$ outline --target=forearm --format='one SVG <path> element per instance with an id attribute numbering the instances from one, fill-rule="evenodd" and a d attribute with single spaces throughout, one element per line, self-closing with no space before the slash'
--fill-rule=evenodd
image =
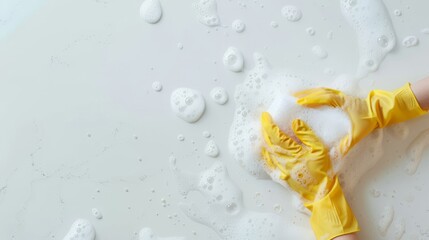
<path id="1" fill-rule="evenodd" d="M 334 240 L 356 240 L 358 239 L 356 234 L 348 234 L 346 235 L 340 236 L 333 239 Z"/>
<path id="2" fill-rule="evenodd" d="M 429 77 L 424 78 L 416 82 L 411 84 L 411 88 L 419 104 L 422 109 L 427 110 L 429 109 Z"/>

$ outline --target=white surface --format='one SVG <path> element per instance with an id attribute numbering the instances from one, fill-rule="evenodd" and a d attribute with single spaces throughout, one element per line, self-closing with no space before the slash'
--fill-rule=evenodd
<path id="1" fill-rule="evenodd" d="M 217 1 L 217 9 L 201 10 L 220 18 L 220 27 L 211 28 L 202 24 L 195 13 L 192 1 L 161 0 L 162 18 L 157 24 L 148 24 L 138 15 L 142 1 L 84 0 L 65 0 L 25 1 L 1 0 L 0 31 L 0 200 L 0 239 L 62 239 L 74 221 L 79 218 L 91 220 L 98 239 L 138 239 L 138 232 L 144 227 L 150 227 L 160 236 L 183 236 L 189 239 L 220 239 L 213 230 L 190 220 L 176 204 L 180 200 L 175 179 L 170 172 L 168 158 L 172 153 L 180 159 L 180 168 L 199 173 L 217 161 L 225 162 L 232 180 L 243 193 L 244 206 L 253 212 L 276 213 L 279 204 L 283 210 L 279 215 L 292 217 L 295 225 L 308 227 L 308 217 L 296 211 L 292 204 L 292 195 L 282 187 L 270 181 L 256 180 L 237 165 L 228 151 L 227 141 L 234 110 L 234 100 L 222 106 L 207 100 L 205 113 L 197 123 L 190 124 L 176 117 L 170 109 L 170 94 L 176 88 L 187 87 L 199 90 L 209 100 L 211 88 L 222 86 L 232 96 L 236 84 L 243 82 L 246 73 L 229 72 L 223 65 L 223 55 L 228 46 L 237 46 L 243 54 L 246 64 L 244 72 L 253 67 L 252 53 L 261 52 L 276 69 L 285 69 L 319 85 L 331 83 L 337 76 L 323 74 L 327 68 L 338 74 L 355 74 L 359 59 L 355 32 L 342 15 L 339 1 L 279 1 L 245 0 Z M 386 133 L 383 158 L 359 183 L 349 199 L 362 228 L 361 239 L 394 239 L 396 225 L 406 222 L 403 239 L 429 239 L 429 228 L 427 224 L 429 167 L 427 150 L 414 176 L 406 173 L 407 160 L 402 159 L 410 142 L 428 126 L 428 116 L 405 124 L 411 129 L 407 139 Z M 395 30 L 397 43 L 411 34 L 419 37 L 419 44 L 411 49 L 398 44 L 384 59 L 378 70 L 363 80 L 360 85 L 365 91 L 374 88 L 392 89 L 429 75 L 429 36 L 420 31 L 429 27 L 427 12 L 429 5 L 427 1 L 385 0 Z M 391 226 L 384 237 L 377 232 L 379 217 L 386 205 L 391 205 L 395 212 Z M 215 160 L 205 156 L 204 149 L 208 140 L 201 135 L 208 130 L 220 149 L 220 156 Z M 289 22 L 280 12 L 284 5 L 296 5 L 304 14 L 298 22 Z M 322 60 L 314 56 L 311 50 L 314 45 L 321 45 L 330 55 Z M 241 19 L 246 25 L 245 32 L 237 33 L 230 26 L 235 19 Z M 92 215 L 91 208 L 102 209 L 103 219 L 97 220 Z M 162 83 L 162 90 L 158 93 L 151 88 L 154 81 Z M 309 36 L 305 30 L 309 27 L 315 28 L 315 36 Z M 176 140 L 180 133 L 186 138 L 183 142 Z M 401 16 L 394 15 L 395 8 L 401 10 Z M 279 23 L 277 28 L 270 27 L 272 22 Z"/>

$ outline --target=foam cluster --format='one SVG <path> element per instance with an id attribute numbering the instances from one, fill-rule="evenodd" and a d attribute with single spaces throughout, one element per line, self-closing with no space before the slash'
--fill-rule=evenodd
<path id="1" fill-rule="evenodd" d="M 217 10 L 217 4 L 216 0 L 194 0 L 193 5 L 197 18 L 199 22 L 207 26 L 212 27 L 220 25 L 220 21 Z"/>
<path id="2" fill-rule="evenodd" d="M 92 225 L 88 220 L 82 219 L 78 219 L 71 225 L 70 229 L 66 235 L 63 239 L 64 240 L 94 240 L 95 238 L 95 231 Z"/>
<path id="3" fill-rule="evenodd" d="M 203 114 L 205 110 L 205 101 L 203 96 L 196 90 L 188 88 L 178 88 L 172 92 L 170 99 L 171 107 L 176 116 L 187 122 L 191 123 L 195 122 L 199 120 Z"/>
<path id="4" fill-rule="evenodd" d="M 270 68 L 268 63 L 262 55 L 256 53 L 254 56 L 255 62 L 255 67 L 250 71 L 242 84 L 237 85 L 235 93 L 235 98 L 236 108 L 232 125 L 230 131 L 229 142 L 229 146 L 235 160 L 245 169 L 251 174 L 259 178 L 266 176 L 262 163 L 260 152 L 262 144 L 261 128 L 260 117 L 262 112 L 268 111 L 272 116 L 274 120 L 284 132 L 292 136 L 291 124 L 294 119 L 299 118 L 307 122 L 310 126 L 329 148 L 334 148 L 341 138 L 351 131 L 350 121 L 345 113 L 338 109 L 332 108 L 310 109 L 296 104 L 296 99 L 291 95 L 296 91 L 300 89 L 315 87 L 312 83 L 304 80 L 292 74 L 275 72 Z"/>
<path id="5" fill-rule="evenodd" d="M 275 240 L 292 240 L 299 239 L 306 240 L 315 239 L 311 231 L 295 225 L 284 218 L 272 213 L 251 211 L 245 208 L 242 197 L 242 193 L 229 177 L 225 166 L 220 162 L 216 162 L 206 170 L 198 173 L 181 171 L 177 166 L 175 157 L 171 157 L 170 160 L 172 170 L 177 180 L 179 186 L 179 190 L 183 197 L 184 201 L 180 203 L 180 207 L 188 217 L 195 221 L 205 225 L 213 229 L 219 236 L 222 240 L 235 240 L 239 239 L 256 240 L 264 240 L 268 239 Z M 204 206 L 197 205 L 188 195 L 192 191 L 199 192 L 205 199 Z"/>
<path id="6" fill-rule="evenodd" d="M 147 23 L 154 24 L 160 21 L 160 20 L 162 16 L 162 9 L 159 0 L 143 0 L 145 1 L 141 4 L 140 11 L 140 15 Z"/>

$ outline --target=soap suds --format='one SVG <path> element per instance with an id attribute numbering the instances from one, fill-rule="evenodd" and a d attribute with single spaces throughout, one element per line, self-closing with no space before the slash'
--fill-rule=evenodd
<path id="1" fill-rule="evenodd" d="M 145 1 L 141 4 L 140 11 L 140 15 L 147 23 L 154 24 L 160 21 L 160 20 L 162 16 L 162 9 L 159 0 L 143 0 Z"/>
<path id="2" fill-rule="evenodd" d="M 199 22 L 207 26 L 212 27 L 220 25 L 220 21 L 217 10 L 217 4 L 216 0 L 194 0 L 193 5 L 197 18 Z"/>
<path id="3" fill-rule="evenodd" d="M 408 163 L 406 168 L 406 172 L 411 175 L 412 175 L 416 172 L 419 165 L 422 159 L 422 155 L 424 150 L 426 149 L 429 144 L 429 129 L 427 129 L 419 134 L 411 143 L 406 150 L 405 159 Z"/>
<path id="4" fill-rule="evenodd" d="M 318 45 L 316 45 L 312 47 L 312 53 L 317 57 L 321 59 L 324 59 L 328 57 L 328 55 L 327 51 L 320 46 Z"/>
<path id="5" fill-rule="evenodd" d="M 208 169 L 199 173 L 189 172 L 184 172 L 177 167 L 175 158 L 171 156 L 170 161 L 172 171 L 176 177 L 183 200 L 179 205 L 184 212 L 190 219 L 207 226 L 214 230 L 222 240 L 235 240 L 239 239 L 256 240 L 264 240 L 268 239 L 275 240 L 292 240 L 297 239 L 306 240 L 315 239 L 310 229 L 306 229 L 289 222 L 289 220 L 272 213 L 260 212 L 256 212 L 246 209 L 243 203 L 242 193 L 229 177 L 225 166 L 220 162 L 216 162 Z M 189 193 L 194 191 L 199 192 L 205 200 L 203 206 L 198 205 L 190 198 Z"/>
<path id="6" fill-rule="evenodd" d="M 101 220 L 103 217 L 102 213 L 96 208 L 93 208 L 91 211 L 93 216 L 97 219 Z"/>
<path id="7" fill-rule="evenodd" d="M 402 45 L 407 48 L 413 47 L 418 45 L 419 41 L 419 39 L 415 36 L 408 36 L 404 38 L 402 42 Z"/>
<path id="8" fill-rule="evenodd" d="M 365 77 L 369 73 L 377 70 L 381 62 L 385 57 L 394 47 L 396 43 L 396 39 L 394 29 L 392 25 L 390 17 L 385 6 L 381 0 L 341 0 L 341 8 L 344 16 L 356 32 L 359 51 L 359 65 L 357 71 L 357 78 Z"/>
<path id="9" fill-rule="evenodd" d="M 205 150 L 205 154 L 210 157 L 214 158 L 218 157 L 218 156 L 220 153 L 219 149 L 217 145 L 214 140 L 209 140 L 206 145 Z"/>
<path id="10" fill-rule="evenodd" d="M 318 109 L 313 109 L 305 108 L 296 104 L 294 98 L 290 95 L 300 89 L 314 87 L 314 83 L 301 79 L 293 74 L 283 73 L 279 73 L 271 69 L 268 63 L 262 55 L 254 53 L 255 68 L 248 72 L 247 76 L 243 83 L 237 85 L 234 98 L 236 106 L 233 123 L 230 130 L 229 143 L 229 147 L 234 158 L 243 168 L 256 177 L 260 178 L 267 177 L 261 163 L 260 150 L 262 145 L 262 141 L 260 126 L 260 116 L 263 111 L 269 111 L 273 118 L 280 128 L 288 134 L 292 134 L 291 127 L 291 123 L 293 119 L 299 117 L 308 123 L 330 148 L 346 134 L 350 131 L 351 127 L 350 122 L 346 114 L 339 109 L 330 108 Z"/>
<path id="11" fill-rule="evenodd" d="M 159 237 L 154 234 L 152 230 L 153 229 L 148 228 L 144 228 L 140 230 L 139 235 L 139 240 L 186 240 L 186 238 L 182 237 Z"/>
<path id="12" fill-rule="evenodd" d="M 231 26 L 233 27 L 231 28 L 235 30 L 234 31 L 238 33 L 242 33 L 245 30 L 246 26 L 242 20 L 238 19 L 236 20 L 234 20 Z"/>
<path id="13" fill-rule="evenodd" d="M 160 92 L 161 91 L 163 87 L 161 83 L 158 81 L 156 81 L 152 83 L 152 89 L 157 92 Z"/>
<path id="14" fill-rule="evenodd" d="M 240 72 L 243 70 L 244 64 L 244 60 L 243 56 L 239 50 L 237 48 L 233 47 L 229 47 L 224 54 L 223 58 L 223 62 L 226 68 L 234 72 Z"/>
<path id="15" fill-rule="evenodd" d="M 193 123 L 199 120 L 203 114 L 205 110 L 205 101 L 202 95 L 197 91 L 192 89 L 186 88 L 179 88 L 172 92 L 170 99 L 171 107 L 176 116 L 189 123 Z"/>
<path id="16" fill-rule="evenodd" d="M 88 220 L 82 219 L 77 219 L 71 226 L 69 231 L 63 239 L 64 240 L 94 240 L 95 238 L 95 231 L 92 225 Z"/>
<path id="17" fill-rule="evenodd" d="M 217 104 L 222 105 L 226 104 L 228 100 L 228 95 L 225 89 L 220 87 L 216 87 L 211 90 L 210 95 L 211 97 Z"/>
<path id="18" fill-rule="evenodd" d="M 288 21 L 293 22 L 299 21 L 302 17 L 302 13 L 300 9 L 295 6 L 287 5 L 288 6 L 284 6 L 281 10 L 282 15 L 288 20 Z"/>

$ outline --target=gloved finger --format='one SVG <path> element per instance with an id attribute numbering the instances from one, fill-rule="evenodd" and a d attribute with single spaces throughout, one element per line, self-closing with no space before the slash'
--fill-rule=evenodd
<path id="1" fill-rule="evenodd" d="M 284 133 L 273 121 L 269 113 L 263 112 L 261 117 L 262 129 L 263 136 L 265 141 L 269 146 L 275 148 L 281 148 L 287 152 L 291 155 L 295 155 L 301 151 L 302 146 L 297 143 L 291 138 Z"/>
<path id="2" fill-rule="evenodd" d="M 261 153 L 262 153 L 262 157 L 266 167 L 267 167 L 269 172 L 273 172 L 275 170 L 279 170 L 280 172 L 280 178 L 284 180 L 289 177 L 290 173 L 289 172 L 286 168 L 286 164 L 280 162 L 277 158 L 277 156 L 275 156 L 271 153 L 265 148 L 263 146 Z"/>
<path id="3" fill-rule="evenodd" d="M 323 151 L 325 148 L 322 141 L 316 135 L 308 125 L 303 121 L 299 119 L 295 119 L 292 123 L 292 128 L 295 134 L 302 143 L 314 151 Z"/>
<path id="4" fill-rule="evenodd" d="M 304 106 L 313 107 L 323 106 L 324 105 L 334 107 L 339 107 L 343 106 L 344 102 L 344 97 L 343 93 L 339 91 L 334 89 L 324 88 L 316 88 L 314 89 L 305 90 L 294 93 L 294 96 L 298 98 L 297 103 Z"/>

